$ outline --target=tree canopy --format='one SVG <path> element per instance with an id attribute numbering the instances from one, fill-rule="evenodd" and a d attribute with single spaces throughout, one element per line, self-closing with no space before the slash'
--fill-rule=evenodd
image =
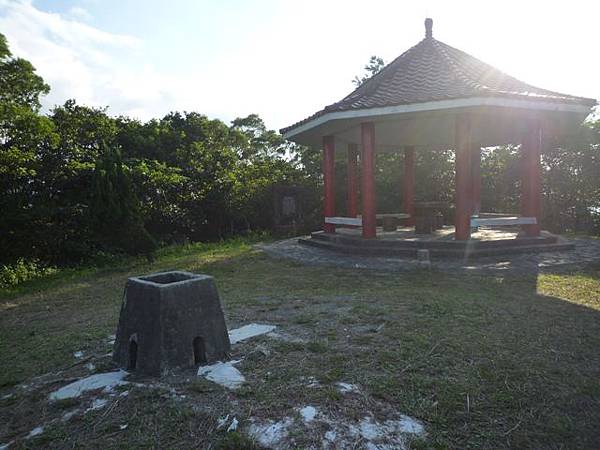
<path id="1" fill-rule="evenodd" d="M 156 246 L 175 242 L 218 239 L 233 233 L 271 229 L 273 225 L 273 191 L 282 186 L 303 186 L 313 208 L 306 212 L 308 229 L 318 227 L 320 220 L 321 150 L 296 146 L 268 128 L 257 114 L 238 118 L 228 124 L 196 112 L 175 112 L 144 122 L 128 117 L 111 117 L 106 109 L 81 105 L 72 99 L 46 113 L 41 113 L 40 98 L 50 90 L 28 61 L 13 57 L 4 36 L 0 35 L 0 228 L 0 263 L 9 263 L 25 258 L 56 264 L 76 264 L 114 253 L 150 255 Z M 544 227 L 558 231 L 598 231 L 600 211 L 600 125 L 598 121 L 585 124 L 576 137 L 568 142 L 555 143 L 543 152 Z M 518 148 L 508 146 L 484 150 L 482 165 L 483 187 L 483 207 L 489 211 L 515 211 L 519 201 Z M 417 153 L 417 198 L 424 200 L 452 200 L 454 189 L 453 151 L 443 151 L 422 150 Z M 401 208 L 402 154 L 379 154 L 377 168 L 378 209 L 382 212 L 398 212 Z M 344 211 L 345 159 L 340 156 L 338 163 L 338 209 Z M 374 55 L 365 67 L 366 74 L 353 80 L 358 85 L 381 70 L 385 62 Z"/>

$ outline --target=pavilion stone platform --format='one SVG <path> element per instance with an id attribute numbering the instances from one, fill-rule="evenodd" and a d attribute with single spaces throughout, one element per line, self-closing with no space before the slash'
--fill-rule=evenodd
<path id="1" fill-rule="evenodd" d="M 430 257 L 439 258 L 470 258 L 516 254 L 548 252 L 569 250 L 574 248 L 574 244 L 556 235 L 543 231 L 537 236 L 531 237 L 518 230 L 506 228 L 480 228 L 472 233 L 470 241 L 458 241 L 454 239 L 455 226 L 445 226 L 429 234 L 416 234 L 413 227 L 402 227 L 394 231 L 385 231 L 381 228 L 377 228 L 377 239 L 363 240 L 360 229 L 344 228 L 338 228 L 335 233 L 313 232 L 309 238 L 301 238 L 297 241 L 301 244 L 343 253 L 371 256 L 392 256 L 417 258 L 417 250 L 428 249 Z"/>

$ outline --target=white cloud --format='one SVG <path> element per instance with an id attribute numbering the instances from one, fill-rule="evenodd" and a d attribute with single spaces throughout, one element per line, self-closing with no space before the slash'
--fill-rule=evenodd
<path id="1" fill-rule="evenodd" d="M 203 85 L 194 77 L 159 73 L 153 66 L 144 62 L 144 42 L 134 36 L 105 32 L 75 19 L 72 14 L 63 15 L 41 11 L 29 1 L 12 1 L 0 0 L 0 29 L 6 36 L 13 54 L 30 60 L 44 79 L 51 87 L 51 92 L 43 101 L 44 108 L 48 110 L 70 98 L 75 98 L 79 103 L 96 106 L 109 106 L 109 113 L 116 115 L 122 114 L 145 119 L 162 115 L 171 110 L 179 109 L 196 110 L 200 104 L 215 103 L 215 95 L 208 92 L 204 93 L 204 101 L 200 103 L 201 91 L 194 86 Z M 218 115 L 224 111 L 212 111 Z"/>
<path id="2" fill-rule="evenodd" d="M 73 19 L 85 21 L 90 21 L 92 18 L 91 14 L 84 8 L 79 6 L 73 6 L 69 11 L 69 17 L 70 15 Z"/>
<path id="3" fill-rule="evenodd" d="M 194 11 L 189 4 L 197 5 L 198 0 L 173 4 L 173 15 L 155 20 L 144 39 L 131 35 L 110 33 L 93 26 L 87 10 L 76 7 L 63 14 L 44 12 L 27 0 L 0 0 L 0 29 L 7 37 L 13 53 L 30 60 L 53 89 L 43 103 L 47 108 L 71 98 L 85 104 L 110 107 L 108 113 L 129 115 L 144 119 L 161 116 L 172 110 L 192 110 L 225 120 L 255 112 L 261 115 L 270 127 L 286 126 L 345 96 L 353 89 L 351 81 L 371 55 L 377 54 L 389 61 L 423 38 L 423 18 L 430 14 L 434 19 L 434 36 L 534 85 L 577 95 L 600 97 L 597 80 L 600 59 L 595 58 L 595 23 L 600 6 L 580 1 L 556 5 L 541 1 L 518 3 L 523 13 L 514 16 L 514 8 L 491 9 L 478 3 L 431 0 L 422 3 L 375 0 L 366 6 L 357 0 L 306 0 L 302 2 L 256 2 L 252 7 L 258 12 L 250 17 L 243 7 L 225 7 L 214 19 L 218 27 L 203 27 L 198 23 L 211 9 L 200 5 Z M 153 31 L 161 31 L 160 50 Z M 115 0 L 105 7 L 118 10 Z M 166 53 L 172 50 L 181 58 Z"/>

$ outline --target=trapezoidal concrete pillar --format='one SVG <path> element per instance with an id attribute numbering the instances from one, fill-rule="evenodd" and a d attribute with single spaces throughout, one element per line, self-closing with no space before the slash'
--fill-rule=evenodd
<path id="1" fill-rule="evenodd" d="M 229 336 L 214 279 L 210 276 L 180 271 L 174 271 L 129 278 L 126 284 L 115 341 L 113 355 L 114 361 L 124 368 L 137 373 L 158 376 L 173 368 L 189 368 L 200 365 L 210 364 L 227 358 L 230 348 Z"/>
<path id="2" fill-rule="evenodd" d="M 362 157 L 361 156 L 362 167 L 362 234 L 363 238 L 370 239 L 376 237 L 376 200 L 374 176 L 375 168 L 375 137 L 374 124 L 370 122 L 361 123 Z"/>

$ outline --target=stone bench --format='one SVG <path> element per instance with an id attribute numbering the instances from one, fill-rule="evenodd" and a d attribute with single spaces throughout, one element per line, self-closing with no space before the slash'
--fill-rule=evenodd
<path id="1" fill-rule="evenodd" d="M 538 223 L 536 217 L 503 216 L 489 217 L 472 217 L 470 222 L 472 227 L 474 228 L 482 226 L 492 227 L 495 226 L 506 226 L 529 225 L 534 225 Z"/>
<path id="2" fill-rule="evenodd" d="M 393 231 L 397 228 L 397 219 L 406 219 L 410 218 L 410 215 L 405 213 L 385 213 L 381 214 L 376 214 L 376 220 L 383 220 L 383 227 L 385 231 Z M 330 224 L 357 227 L 362 227 L 362 216 L 360 215 L 355 218 L 353 217 L 340 217 L 342 216 L 325 217 L 325 223 Z"/>

